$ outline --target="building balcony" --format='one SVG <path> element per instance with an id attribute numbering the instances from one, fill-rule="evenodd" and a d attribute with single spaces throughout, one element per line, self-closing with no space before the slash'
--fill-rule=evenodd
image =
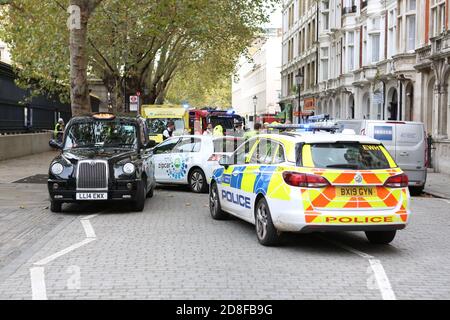
<path id="1" fill-rule="evenodd" d="M 420 70 L 427 68 L 429 68 L 431 64 L 431 60 L 432 50 L 431 45 L 427 45 L 416 50 L 416 62 L 415 69 Z"/>

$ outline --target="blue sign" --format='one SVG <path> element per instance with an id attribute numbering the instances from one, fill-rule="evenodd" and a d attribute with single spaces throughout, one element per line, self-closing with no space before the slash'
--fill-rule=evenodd
<path id="1" fill-rule="evenodd" d="M 392 141 L 393 139 L 393 127 L 391 126 L 375 126 L 374 129 L 374 138 L 381 141 Z"/>

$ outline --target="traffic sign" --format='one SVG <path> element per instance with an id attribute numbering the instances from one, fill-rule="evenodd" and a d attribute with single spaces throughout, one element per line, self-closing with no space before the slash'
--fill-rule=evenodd
<path id="1" fill-rule="evenodd" d="M 130 112 L 135 112 L 139 111 L 139 96 L 130 96 Z"/>

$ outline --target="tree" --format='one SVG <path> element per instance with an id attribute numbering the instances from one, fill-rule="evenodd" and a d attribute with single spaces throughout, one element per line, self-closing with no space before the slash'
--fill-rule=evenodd
<path id="1" fill-rule="evenodd" d="M 100 4 L 102 0 L 70 0 L 70 5 L 68 10 L 71 15 L 69 18 L 68 25 L 70 32 L 70 75 L 71 101 L 72 115 L 75 116 L 92 113 L 88 83 L 88 60 L 89 58 L 87 50 L 88 26 L 88 22 L 96 7 Z"/>
<path id="2" fill-rule="evenodd" d="M 145 103 L 164 103 L 170 87 L 176 75 L 188 79 L 189 71 L 204 66 L 207 74 L 215 74 L 217 79 L 231 74 L 238 58 L 257 33 L 262 22 L 267 21 L 268 9 L 278 0 L 115 0 L 91 1 L 43 0 L 38 3 L 32 0 L 13 0 L 13 4 L 1 17 L 0 36 L 10 46 L 13 60 L 20 69 L 21 83 L 38 91 L 43 88 L 57 94 L 56 86 L 74 84 L 79 102 L 79 109 L 83 110 L 86 100 L 86 87 L 79 85 L 84 81 L 81 76 L 86 68 L 89 77 L 101 79 L 110 93 L 114 111 L 123 111 L 127 95 L 140 91 Z M 80 1 L 86 4 L 95 2 L 96 6 L 81 7 L 81 22 L 87 23 L 84 29 L 87 33 L 76 34 L 76 38 L 70 36 L 65 24 L 67 17 L 66 6 Z M 80 55 L 75 54 L 71 59 L 76 68 L 71 79 L 68 44 L 72 43 L 74 53 L 78 48 Z M 87 66 L 82 58 L 86 49 Z M 78 46 L 85 42 L 89 43 L 87 47 Z M 39 78 L 37 83 L 28 80 Z"/>

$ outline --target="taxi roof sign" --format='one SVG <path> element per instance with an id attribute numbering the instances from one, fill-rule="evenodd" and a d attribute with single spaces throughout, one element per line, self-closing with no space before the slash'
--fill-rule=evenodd
<path id="1" fill-rule="evenodd" d="M 117 117 L 114 114 L 110 113 L 95 113 L 91 116 L 95 119 L 98 120 L 113 120 Z"/>

